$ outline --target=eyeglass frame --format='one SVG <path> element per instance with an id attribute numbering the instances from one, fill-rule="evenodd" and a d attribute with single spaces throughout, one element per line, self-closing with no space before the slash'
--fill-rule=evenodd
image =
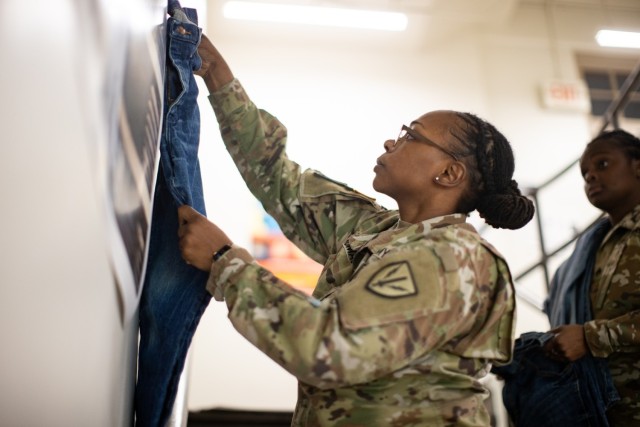
<path id="1" fill-rule="evenodd" d="M 419 133 L 415 130 L 405 125 L 403 125 L 399 134 L 395 141 L 394 148 L 398 143 L 400 139 L 407 140 L 407 134 L 415 140 L 419 142 L 425 143 L 439 150 L 453 158 L 456 161 L 460 161 L 459 156 L 449 150 L 445 148 Z"/>

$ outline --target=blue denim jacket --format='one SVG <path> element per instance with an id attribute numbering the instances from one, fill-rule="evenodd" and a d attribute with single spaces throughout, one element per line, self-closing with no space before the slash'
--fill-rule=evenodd
<path id="1" fill-rule="evenodd" d="M 606 218 L 600 218 L 580 236 L 576 243 L 574 250 L 568 259 L 563 262 L 554 275 L 550 284 L 550 293 L 544 304 L 544 310 L 547 314 L 552 328 L 562 325 L 588 322 L 592 317 L 589 295 L 596 254 L 599 247 L 607 232 L 611 227 L 610 221 Z"/>
<path id="2" fill-rule="evenodd" d="M 201 60 L 197 52 L 202 30 L 197 27 L 197 12 L 193 9 L 181 9 L 174 0 L 169 6 L 170 17 L 167 22 L 164 116 L 160 145 L 160 161 L 154 196 L 147 266 L 139 307 L 139 319 L 140 337 L 138 359 L 138 370 L 135 398 L 136 426 L 165 426 L 170 416 L 189 347 L 199 321 L 210 300 L 210 295 L 206 290 L 207 274 L 187 265 L 182 259 L 178 244 L 178 225 L 177 208 L 184 203 L 205 215 L 205 209 L 199 163 L 197 156 L 199 143 L 200 119 L 197 103 L 198 90 L 193 71 L 200 68 Z"/>

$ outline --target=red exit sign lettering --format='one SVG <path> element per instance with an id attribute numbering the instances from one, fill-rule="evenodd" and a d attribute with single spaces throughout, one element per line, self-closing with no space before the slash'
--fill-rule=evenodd
<path id="1" fill-rule="evenodd" d="M 586 112 L 590 110 L 590 102 L 586 85 L 581 81 L 552 80 L 542 84 L 542 95 L 543 105 L 547 108 L 568 110 Z"/>

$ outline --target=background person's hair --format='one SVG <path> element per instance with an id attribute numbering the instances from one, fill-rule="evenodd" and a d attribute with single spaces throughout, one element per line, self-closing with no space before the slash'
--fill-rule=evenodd
<path id="1" fill-rule="evenodd" d="M 615 144 L 623 150 L 627 156 L 633 159 L 640 159 L 640 139 L 626 131 L 619 129 L 616 130 L 604 131 L 590 141 L 587 145 L 588 146 L 597 142 L 611 142 Z"/>
<path id="2" fill-rule="evenodd" d="M 452 129 L 451 133 L 464 148 L 461 152 L 454 149 L 455 154 L 461 154 L 461 161 L 465 163 L 469 172 L 470 181 L 458 207 L 459 211 L 466 213 L 477 210 L 486 223 L 495 228 L 518 229 L 527 224 L 533 217 L 535 210 L 532 200 L 521 194 L 516 181 L 512 179 L 515 166 L 514 156 L 509 142 L 494 126 L 473 114 L 457 112 L 456 115 L 459 120 L 459 125 Z"/>

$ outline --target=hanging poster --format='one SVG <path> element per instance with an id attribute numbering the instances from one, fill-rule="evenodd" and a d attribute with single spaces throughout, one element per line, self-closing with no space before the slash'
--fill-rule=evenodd
<path id="1" fill-rule="evenodd" d="M 159 142 L 162 123 L 165 47 L 166 1 L 152 0 L 102 0 L 91 2 L 77 2 L 78 22 L 83 28 L 77 67 L 81 89 L 87 99 L 83 109 L 86 116 L 84 120 L 90 136 L 98 195 L 103 205 L 108 245 L 107 251 L 117 288 L 123 321 L 129 319 L 136 310 L 140 295 L 148 244 L 153 193 L 159 158 Z"/>

